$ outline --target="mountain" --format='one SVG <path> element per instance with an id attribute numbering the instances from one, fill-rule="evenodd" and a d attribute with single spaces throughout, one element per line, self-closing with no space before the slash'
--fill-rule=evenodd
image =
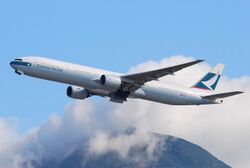
<path id="1" fill-rule="evenodd" d="M 119 154 L 115 151 L 111 151 L 101 155 L 92 155 L 87 152 L 86 145 L 81 145 L 82 147 L 72 153 L 61 161 L 57 162 L 52 160 L 46 160 L 39 164 L 34 163 L 33 166 L 37 168 L 48 168 L 46 167 L 55 168 L 114 168 L 229 168 L 231 167 L 216 158 L 208 152 L 200 147 L 185 140 L 171 136 L 162 135 L 156 134 L 152 135 L 162 139 L 160 149 L 155 152 L 153 159 L 148 159 L 146 147 L 135 147 L 132 149 L 130 151 L 127 158 L 121 158 Z"/>

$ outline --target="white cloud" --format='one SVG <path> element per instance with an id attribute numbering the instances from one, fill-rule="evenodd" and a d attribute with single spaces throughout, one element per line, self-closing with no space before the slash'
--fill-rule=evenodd
<path id="1" fill-rule="evenodd" d="M 22 136 L 18 135 L 15 129 L 13 129 L 13 121 L 6 120 L 2 119 L 0 119 L 0 167 L 3 168 L 21 168 L 23 163 L 27 161 L 27 167 L 29 168 L 29 164 L 31 160 L 35 160 L 39 161 L 40 160 L 39 155 L 39 146 L 36 141 L 36 130 L 32 129 L 24 135 Z"/>
<path id="2" fill-rule="evenodd" d="M 235 90 L 240 90 L 245 92 L 244 94 L 226 99 L 224 104 L 217 105 L 197 106 L 174 106 L 161 104 L 142 100 L 131 100 L 121 105 L 107 102 L 108 99 L 96 102 L 90 99 L 76 102 L 66 106 L 65 112 L 62 117 L 53 113 L 48 121 L 36 130 L 32 130 L 24 135 L 18 135 L 6 120 L 0 119 L 0 167 L 19 167 L 22 163 L 33 159 L 39 161 L 47 157 L 62 158 L 67 156 L 79 146 L 84 138 L 90 137 L 90 144 L 89 149 L 92 153 L 101 154 L 109 150 L 116 151 L 125 158 L 131 147 L 145 144 L 149 145 L 148 150 L 149 156 L 155 148 L 157 140 L 153 139 L 147 132 L 153 132 L 172 135 L 183 138 L 200 145 L 219 158 L 234 167 L 238 167 L 245 168 L 250 167 L 249 157 L 250 153 L 249 143 L 250 137 L 250 110 L 249 106 L 250 94 L 250 76 L 245 77 L 235 78 L 222 77 L 217 90 L 219 92 Z M 189 87 L 203 76 L 210 68 L 212 67 L 204 62 L 181 71 L 174 76 L 168 76 L 161 79 L 161 81 L 176 85 Z M 135 72 L 173 65 L 193 60 L 191 57 L 177 56 L 162 59 L 160 62 L 150 61 L 131 68 L 129 72 Z M 136 128 L 136 132 L 130 135 L 120 134 L 116 136 L 112 136 L 113 132 L 123 131 L 132 127 Z"/>
<path id="3" fill-rule="evenodd" d="M 122 158 L 126 158 L 128 155 L 130 150 L 134 147 L 146 147 L 146 151 L 148 156 L 147 159 L 153 159 L 153 153 L 156 146 L 162 143 L 160 143 L 162 139 L 156 137 L 149 133 L 144 130 L 135 130 L 135 132 L 131 134 L 120 134 L 117 136 L 113 136 L 104 131 L 102 132 L 97 132 L 96 134 L 90 142 L 89 149 L 91 153 L 98 154 L 103 154 L 107 152 L 108 151 L 115 151 L 119 153 Z"/>

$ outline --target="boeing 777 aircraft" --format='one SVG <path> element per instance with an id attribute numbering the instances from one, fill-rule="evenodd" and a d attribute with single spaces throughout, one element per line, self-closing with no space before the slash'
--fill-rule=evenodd
<path id="1" fill-rule="evenodd" d="M 198 60 L 164 68 L 139 73 L 129 74 L 122 74 L 99 69 L 89 67 L 40 57 L 20 57 L 9 63 L 13 69 L 14 68 L 16 73 L 20 75 L 22 74 L 43 79 L 64 83 L 72 85 L 68 87 L 66 92 L 69 97 L 76 99 L 84 99 L 94 95 L 97 95 L 105 97 L 110 97 L 110 101 L 122 103 L 128 99 L 126 98 L 136 98 L 174 105 L 191 105 L 214 104 L 219 104 L 223 102 L 223 98 L 239 94 L 243 92 L 237 91 L 215 94 L 212 93 L 215 89 L 224 68 L 224 64 L 218 64 L 213 68 L 199 81 L 190 88 L 179 88 L 162 83 L 157 80 L 162 77 L 167 75 L 171 75 L 180 70 L 201 62 L 204 60 Z M 203 92 L 204 90 L 211 91 L 212 92 Z M 156 81 L 158 82 L 150 82 L 152 81 Z"/>

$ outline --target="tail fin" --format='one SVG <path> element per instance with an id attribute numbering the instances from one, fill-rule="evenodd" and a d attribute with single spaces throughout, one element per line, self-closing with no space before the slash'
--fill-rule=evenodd
<path id="1" fill-rule="evenodd" d="M 221 75 L 224 68 L 224 65 L 222 64 L 218 64 L 213 68 L 199 81 L 194 85 L 193 84 L 192 88 L 196 88 L 206 90 L 215 90 L 217 84 L 219 80 Z"/>

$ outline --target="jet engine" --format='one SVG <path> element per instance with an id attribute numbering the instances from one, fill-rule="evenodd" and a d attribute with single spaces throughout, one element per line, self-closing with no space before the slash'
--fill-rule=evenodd
<path id="1" fill-rule="evenodd" d="M 108 75 L 102 75 L 100 78 L 101 84 L 105 87 L 111 91 L 117 91 L 117 89 L 121 86 L 122 82 L 120 78 L 116 76 Z"/>
<path id="2" fill-rule="evenodd" d="M 75 86 L 70 86 L 68 87 L 66 92 L 68 97 L 76 99 L 84 99 L 90 97 L 90 95 L 86 89 L 84 88 L 79 87 Z"/>

